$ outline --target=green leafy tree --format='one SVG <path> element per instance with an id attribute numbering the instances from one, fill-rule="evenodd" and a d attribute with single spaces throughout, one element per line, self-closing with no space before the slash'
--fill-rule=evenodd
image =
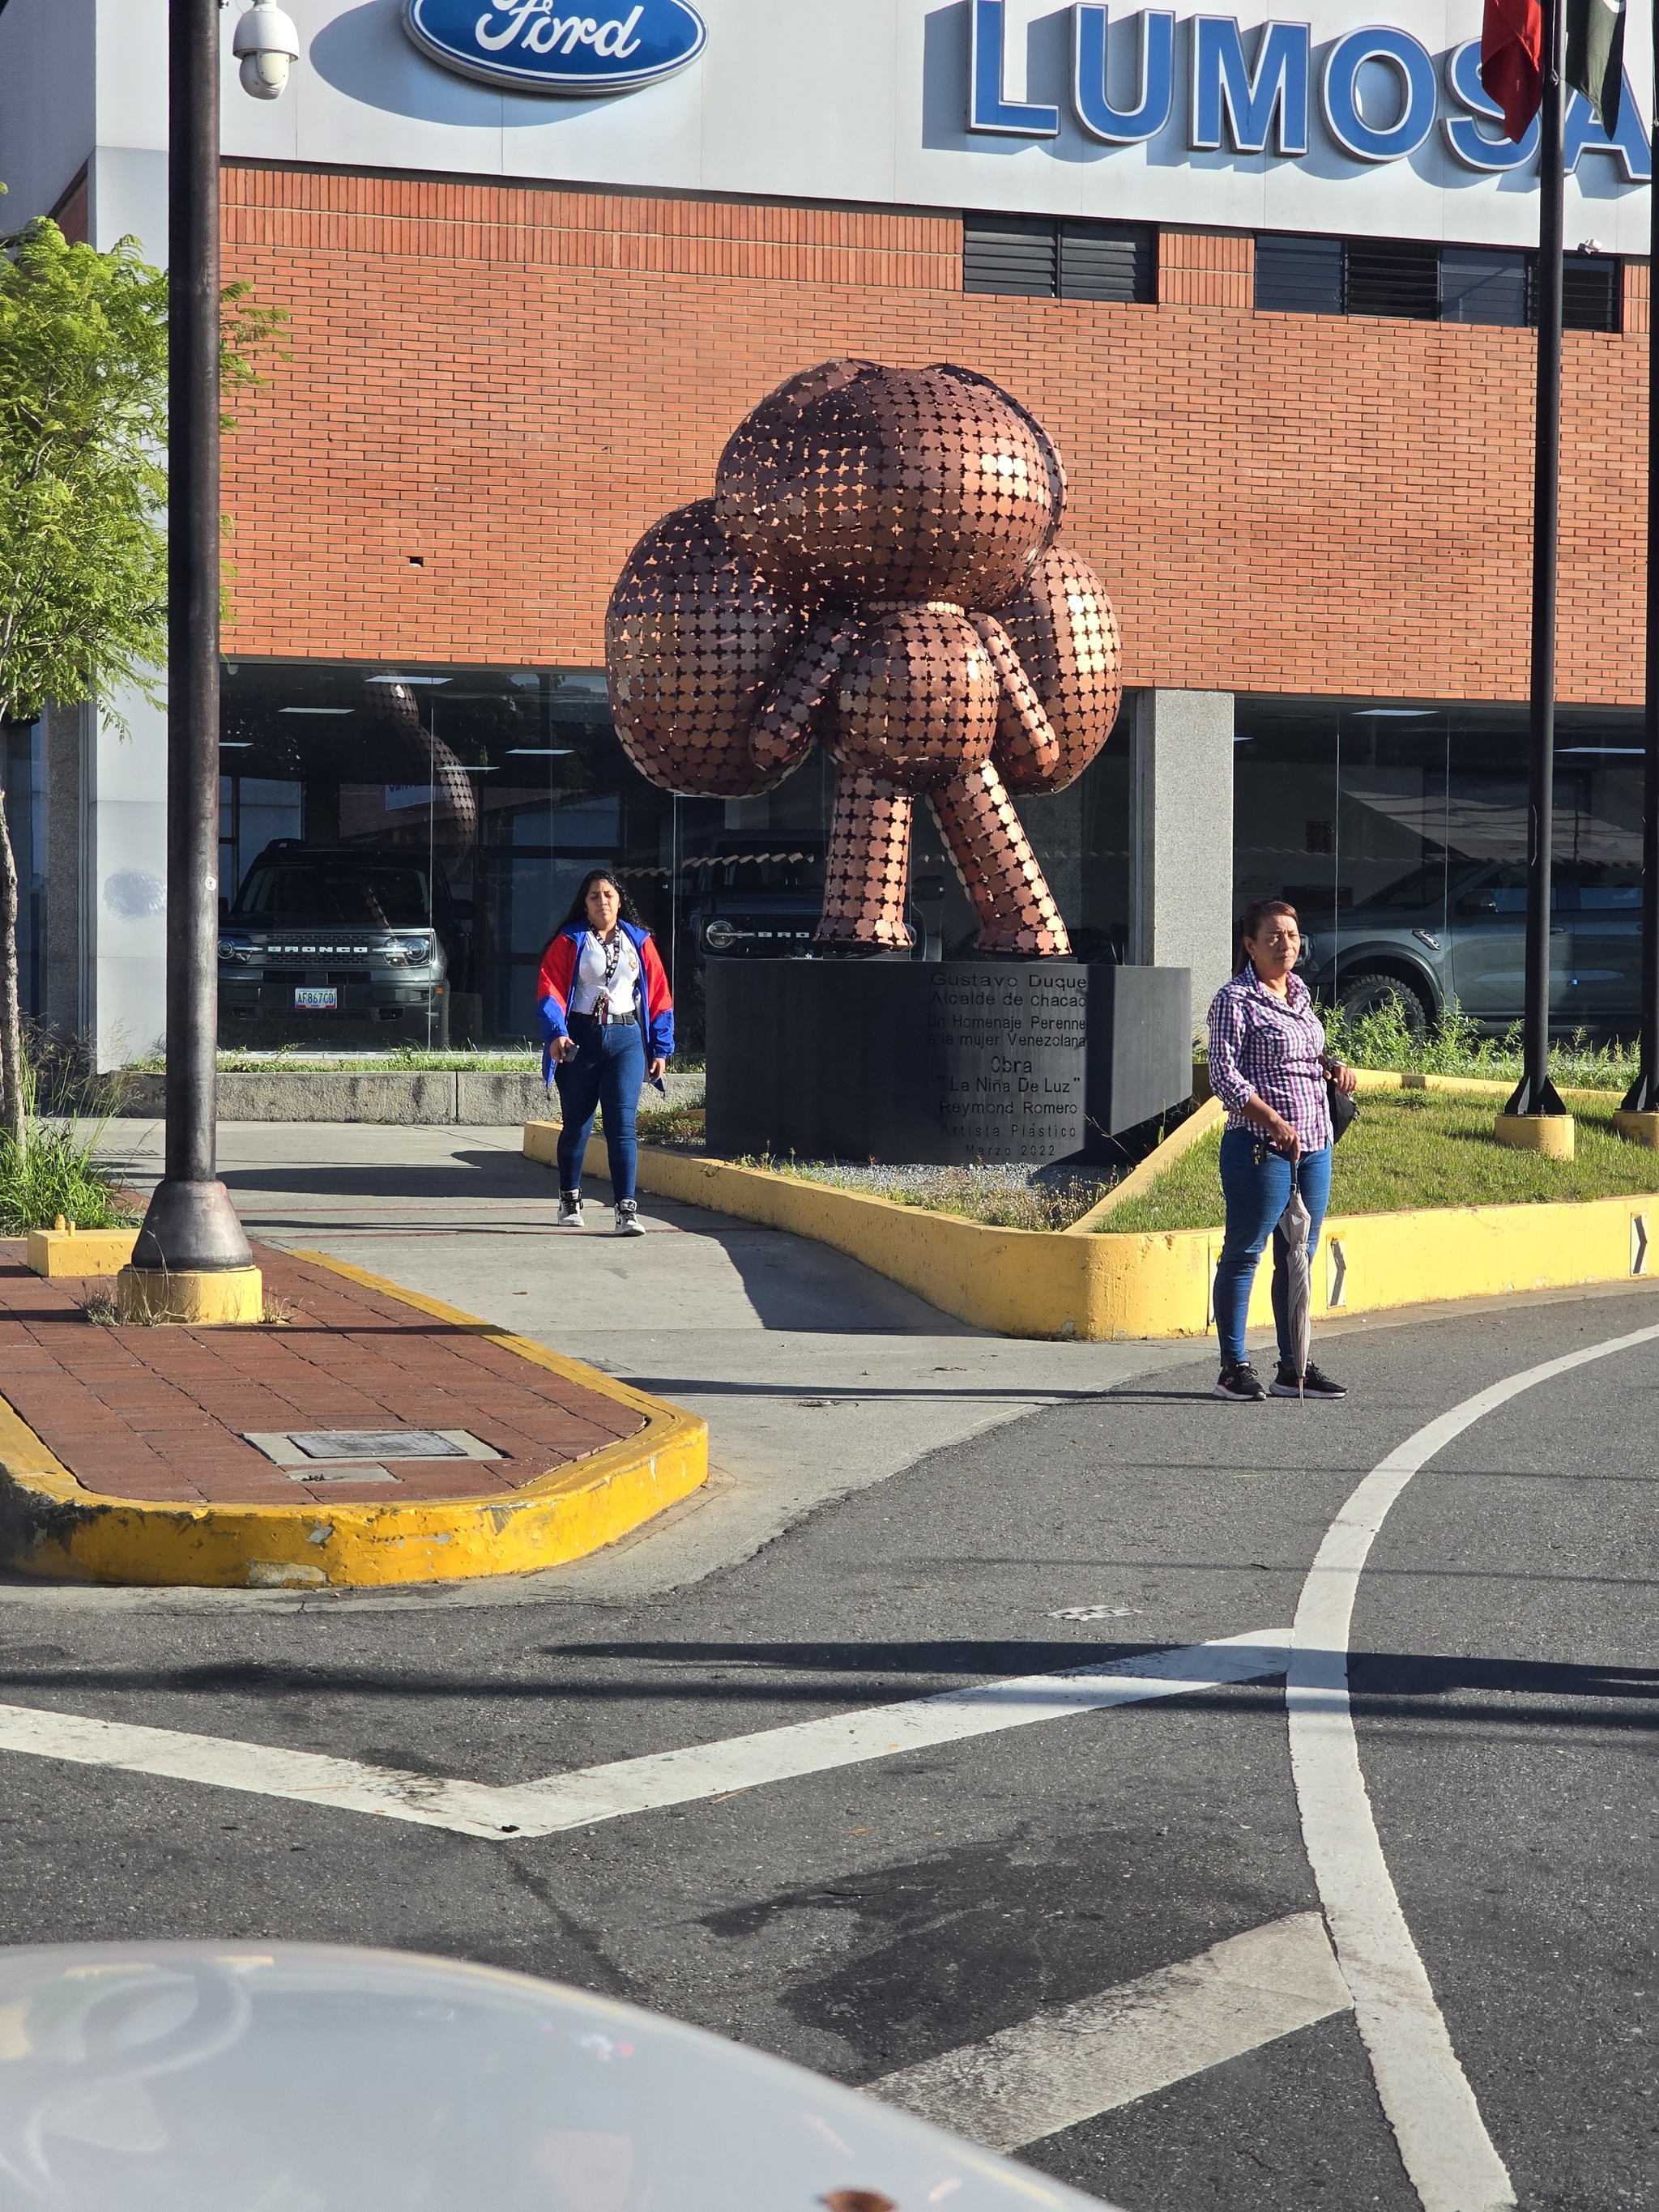
<path id="1" fill-rule="evenodd" d="M 166 274 L 146 264 L 131 238 L 107 252 L 66 241 L 56 223 L 44 218 L 0 240 L 0 722 L 34 720 L 50 702 L 70 707 L 98 696 L 105 714 L 125 733 L 109 702 L 125 689 L 157 702 L 167 634 L 166 477 L 167 295 Z M 0 1133 L 21 1152 L 27 1141 L 18 963 L 19 878 L 0 781 Z M 245 285 L 225 291 L 223 373 L 228 386 L 259 381 L 252 362 L 281 319 L 278 311 L 247 307 Z"/>

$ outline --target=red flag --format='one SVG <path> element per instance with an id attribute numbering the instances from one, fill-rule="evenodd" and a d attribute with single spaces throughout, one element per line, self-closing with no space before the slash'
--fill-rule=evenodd
<path id="1" fill-rule="evenodd" d="M 1544 28 L 1541 0 L 1485 0 L 1480 70 L 1481 85 L 1503 111 L 1506 137 L 1518 144 L 1539 112 L 1541 100 L 1541 69 Z"/>

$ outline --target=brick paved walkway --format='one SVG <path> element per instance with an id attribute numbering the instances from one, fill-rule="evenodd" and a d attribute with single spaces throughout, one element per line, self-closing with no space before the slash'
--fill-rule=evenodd
<path id="1" fill-rule="evenodd" d="M 580 1459 L 646 1425 L 634 1408 L 567 1380 L 484 1338 L 306 1261 L 265 1247 L 255 1252 L 268 1290 L 292 1312 L 290 1322 L 253 1328 L 120 1328 L 92 1322 L 82 1310 L 88 1297 L 112 1294 L 111 1282 L 40 1279 L 25 1268 L 21 1243 L 0 1241 L 0 1393 L 88 1491 L 155 1501 L 301 1505 L 307 1497 L 375 1504 L 500 1494 Z M 382 1462 L 394 1481 L 301 1483 L 244 1440 L 244 1432 L 398 1428 L 465 1430 L 505 1455 L 499 1461 Z"/>

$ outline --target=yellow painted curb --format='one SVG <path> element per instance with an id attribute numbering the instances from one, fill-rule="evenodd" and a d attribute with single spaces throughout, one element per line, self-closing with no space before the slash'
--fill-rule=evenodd
<path id="1" fill-rule="evenodd" d="M 30 1231 L 27 1235 L 26 1263 L 29 1270 L 44 1278 L 114 1277 L 130 1263 L 138 1231 L 137 1226 L 122 1230 L 82 1231 L 70 1225 L 61 1229 Z"/>
<path id="2" fill-rule="evenodd" d="M 1166 1232 L 1072 1235 L 992 1227 L 774 1173 L 649 1147 L 640 1148 L 640 1185 L 655 1194 L 815 1238 L 902 1285 L 941 1310 L 1000 1334 L 1101 1340 L 1202 1335 L 1211 1328 L 1210 1287 L 1224 1233 L 1219 1228 Z M 1328 1220 L 1314 1271 L 1314 1312 L 1386 1310 L 1430 1302 L 1621 1280 L 1646 1273 L 1650 1218 L 1659 1223 L 1659 1192 L 1581 1202 L 1413 1211 Z M 531 1122 L 523 1132 L 526 1157 L 550 1164 L 559 1125 Z M 1260 1270 L 1249 1313 L 1252 1325 L 1270 1321 L 1269 1269 Z"/>
<path id="3" fill-rule="evenodd" d="M 0 1397 L 0 1561 L 17 1571 L 76 1582 L 220 1587 L 362 1587 L 442 1582 L 526 1572 L 581 1558 L 627 1534 L 702 1486 L 708 1478 L 708 1425 L 685 1411 L 471 1316 L 319 1253 L 299 1256 L 466 1331 L 642 1414 L 644 1430 L 495 1498 L 331 1506 L 173 1505 L 101 1496 L 86 1490 Z"/>
<path id="4" fill-rule="evenodd" d="M 1212 1097 L 1208 1097 L 1164 1142 L 1086 1212 L 1061 1233 L 1070 1235 L 1091 1234 L 1119 1207 L 1155 1185 L 1171 1167 L 1225 1121 L 1225 1109 Z"/>
<path id="5" fill-rule="evenodd" d="M 255 1267 L 220 1271 L 175 1270 L 123 1267 L 117 1279 L 117 1307 L 119 1322 L 126 1325 L 251 1326 L 264 1320 L 264 1289 L 261 1271 Z"/>

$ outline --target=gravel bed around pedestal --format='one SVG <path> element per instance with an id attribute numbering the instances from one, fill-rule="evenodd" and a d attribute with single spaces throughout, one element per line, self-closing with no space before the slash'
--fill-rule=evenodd
<path id="1" fill-rule="evenodd" d="M 805 1181 L 921 1207 L 951 1212 L 989 1225 L 1061 1230 L 1088 1211 L 1118 1179 L 1121 1170 L 1060 1163 L 1035 1166 L 1014 1164 L 951 1166 L 766 1159 L 751 1163 Z"/>

